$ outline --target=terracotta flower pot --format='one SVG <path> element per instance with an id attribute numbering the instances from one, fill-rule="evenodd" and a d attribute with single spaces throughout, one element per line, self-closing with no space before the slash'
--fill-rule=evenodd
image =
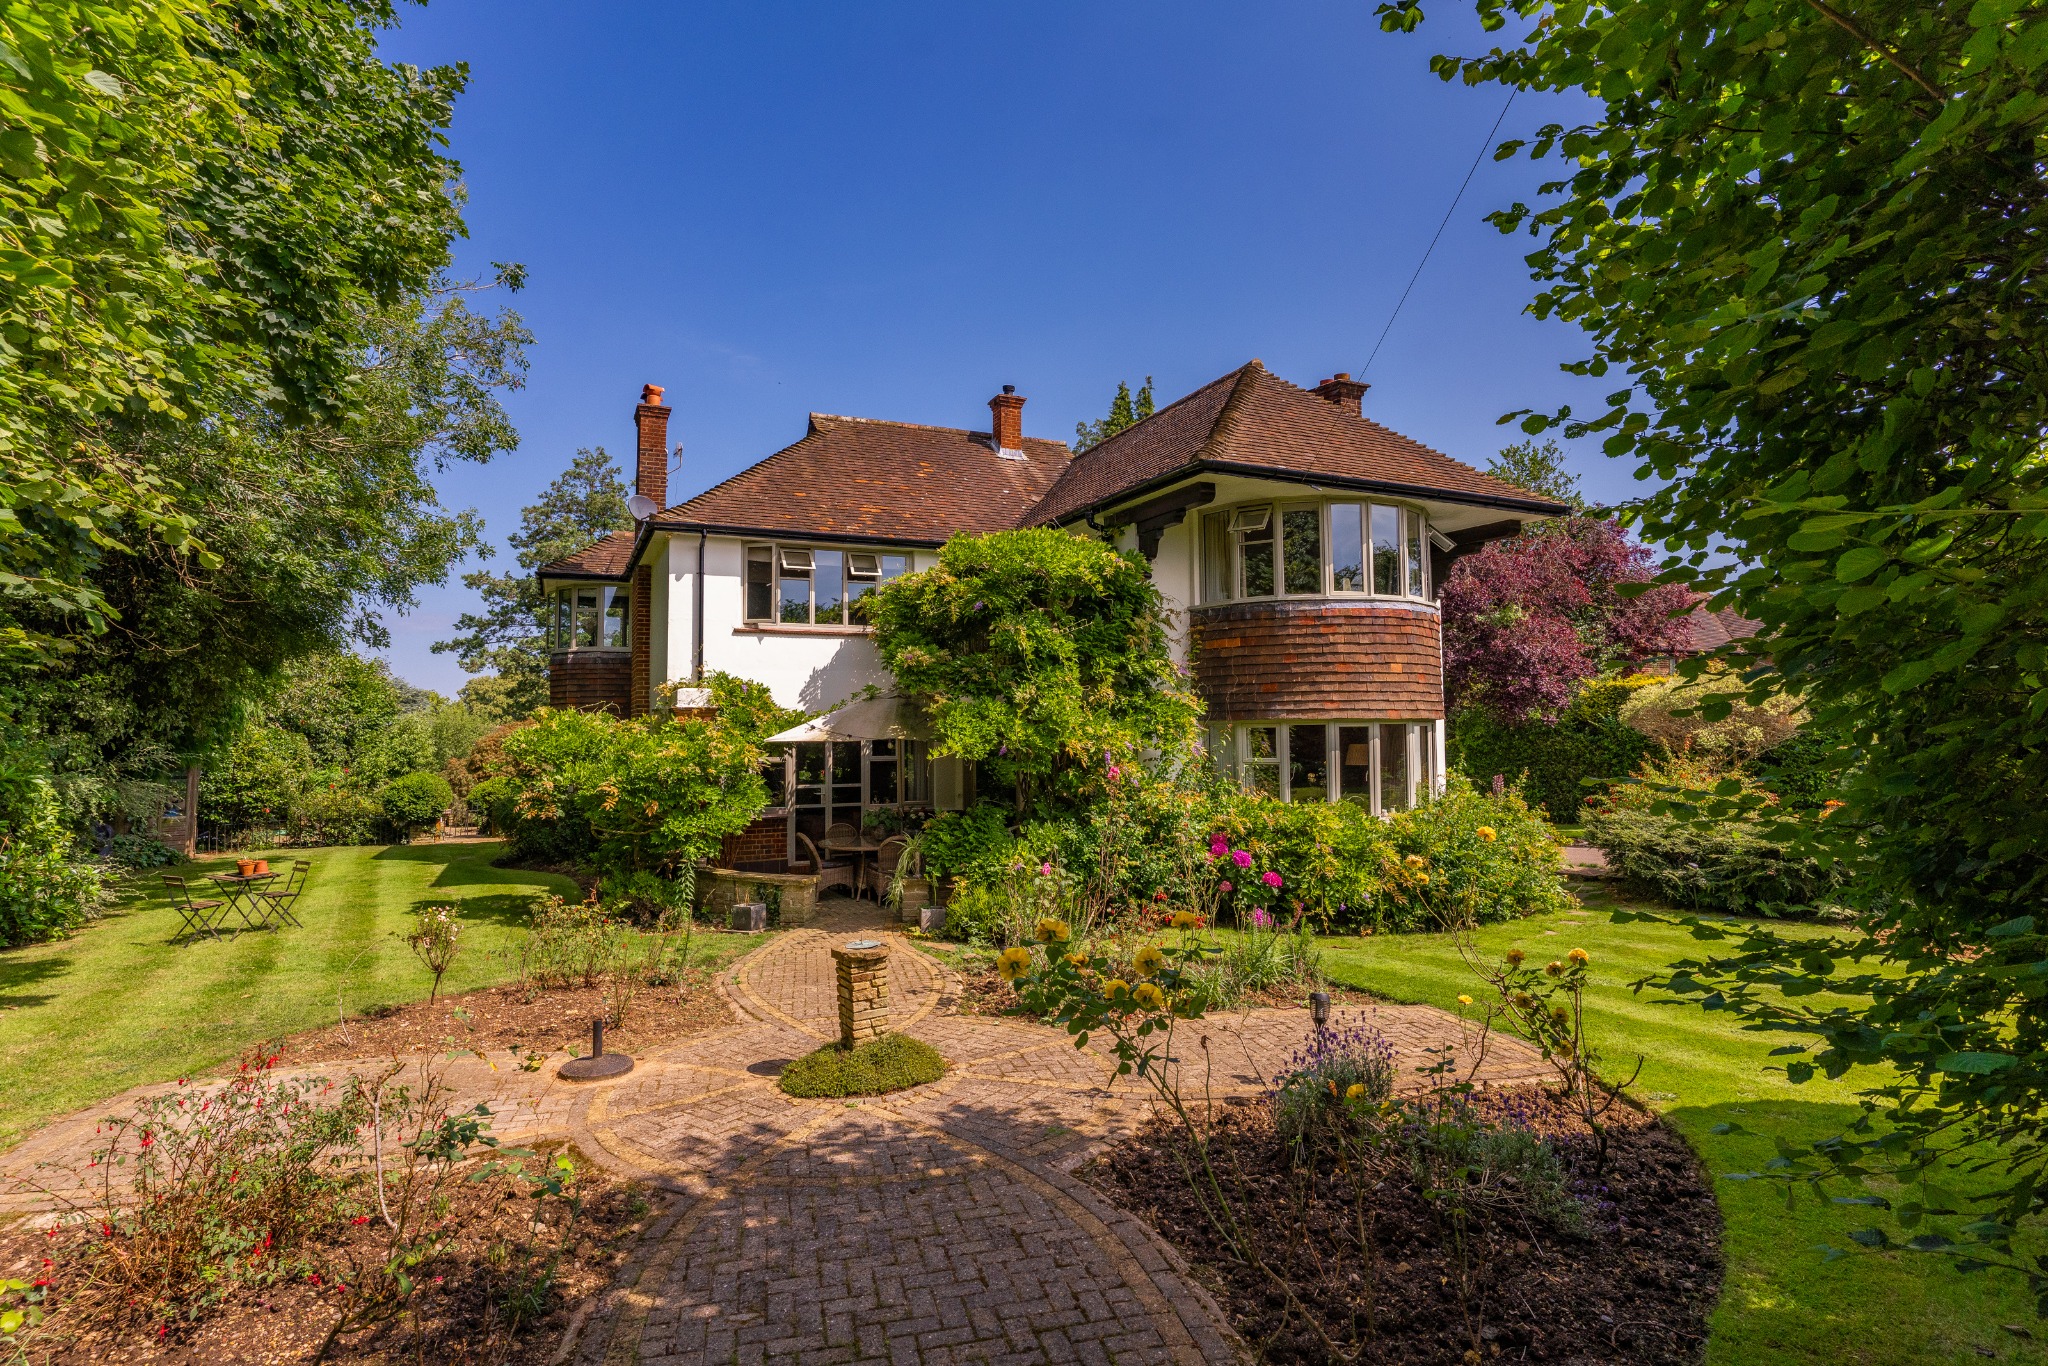
<path id="1" fill-rule="evenodd" d="M 259 859 L 254 861 L 252 872 L 258 876 L 267 875 L 271 872 L 267 860 L 263 860 Z"/>
<path id="2" fill-rule="evenodd" d="M 238 875 L 245 877 L 252 875 L 255 867 L 255 860 L 244 858 L 237 860 L 237 867 Z"/>

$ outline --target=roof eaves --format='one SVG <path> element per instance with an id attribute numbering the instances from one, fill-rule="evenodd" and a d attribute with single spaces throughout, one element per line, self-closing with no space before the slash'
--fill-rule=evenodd
<path id="1" fill-rule="evenodd" d="M 1517 499 L 1381 480 L 1305 472 L 1286 468 L 1212 459 L 1198 459 L 1190 463 L 1075 508 L 1043 524 L 1068 525 L 1184 479 L 1207 473 L 1231 474 L 1307 485 L 1386 494 L 1438 502 L 1524 512 L 1539 516 L 1558 516 L 1571 512 L 1569 506 L 1538 499 Z"/>
<path id="2" fill-rule="evenodd" d="M 945 544 L 945 539 L 898 537 L 781 527 L 771 527 L 668 518 L 663 513 L 644 524 L 651 529 L 723 535 L 754 536 L 776 539 L 798 539 L 884 546 L 899 545 L 933 549 Z"/>

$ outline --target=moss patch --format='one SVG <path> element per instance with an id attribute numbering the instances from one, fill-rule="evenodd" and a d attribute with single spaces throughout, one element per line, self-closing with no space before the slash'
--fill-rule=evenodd
<path id="1" fill-rule="evenodd" d="M 802 1098 L 830 1098 L 884 1094 L 935 1081 L 942 1076 L 947 1066 L 938 1052 L 922 1042 L 901 1034 L 889 1034 L 847 1051 L 835 1042 L 790 1063 L 781 1073 L 780 1084 L 785 1093 Z"/>

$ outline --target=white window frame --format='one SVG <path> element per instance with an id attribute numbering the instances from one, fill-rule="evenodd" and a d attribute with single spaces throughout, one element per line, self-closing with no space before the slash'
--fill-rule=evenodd
<path id="1" fill-rule="evenodd" d="M 1429 602 L 1434 588 L 1427 549 L 1436 535 L 1425 511 L 1409 504 L 1357 496 L 1295 499 L 1276 498 L 1205 511 L 1204 516 L 1223 518 L 1225 551 L 1230 558 L 1228 573 L 1215 576 L 1230 586 L 1230 597 L 1206 597 L 1210 575 L 1208 538 L 1199 533 L 1193 537 L 1197 558 L 1194 588 L 1202 606 L 1287 599 L 1338 598 L 1349 601 Z M 1286 588 L 1285 515 L 1312 507 L 1317 509 L 1321 581 L 1314 592 L 1289 592 Z M 1359 507 L 1363 555 L 1363 587 L 1358 591 L 1335 588 L 1333 553 L 1334 506 Z M 1384 593 L 1374 590 L 1372 516 L 1375 507 L 1390 508 L 1397 514 L 1398 528 L 1395 552 L 1395 593 Z M 1272 538 L 1274 590 L 1271 594 L 1249 594 L 1245 580 L 1244 534 L 1249 531 L 1269 531 Z M 1410 547 L 1420 543 L 1420 560 L 1411 564 Z M 1412 577 L 1420 583 L 1420 593 L 1408 592 Z"/>
<path id="2" fill-rule="evenodd" d="M 1339 749 L 1339 734 L 1342 729 L 1367 728 L 1369 749 L 1368 777 L 1369 809 L 1383 819 L 1397 813 L 1387 808 L 1382 789 L 1382 755 L 1388 727 L 1404 727 L 1406 790 L 1402 811 L 1413 809 L 1425 791 L 1440 796 L 1444 787 L 1444 776 L 1439 770 L 1437 740 L 1443 722 L 1438 719 L 1346 719 L 1330 721 L 1243 720 L 1212 727 L 1210 741 L 1220 761 L 1248 791 L 1255 786 L 1248 780 L 1253 766 L 1273 765 L 1276 769 L 1275 796 L 1291 803 L 1291 747 L 1294 730 L 1313 728 L 1322 730 L 1326 773 L 1325 800 L 1333 803 L 1349 799 L 1342 787 L 1343 757 Z M 1250 752 L 1249 731 L 1255 727 L 1275 730 L 1275 759 L 1253 758 Z"/>
<path id="3" fill-rule="evenodd" d="M 821 552 L 835 552 L 841 555 L 842 612 L 849 612 L 857 596 L 850 591 L 853 584 L 862 584 L 868 592 L 882 584 L 917 571 L 913 548 L 877 547 L 855 548 L 825 543 L 794 543 L 750 541 L 741 544 L 741 602 L 743 623 L 749 627 L 773 627 L 791 630 L 814 629 L 841 630 L 855 622 L 817 623 L 816 585 L 817 555 Z M 784 570 L 801 571 L 810 585 L 804 622 L 791 622 L 782 620 L 782 590 Z M 770 569 L 768 614 L 755 616 L 748 600 L 748 574 L 755 551 L 766 550 Z M 898 575 L 887 575 L 887 558 L 898 557 L 904 562 Z"/>

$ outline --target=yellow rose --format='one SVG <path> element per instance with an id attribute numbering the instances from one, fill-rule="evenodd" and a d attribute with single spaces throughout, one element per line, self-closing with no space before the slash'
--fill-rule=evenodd
<path id="1" fill-rule="evenodd" d="M 1426 866 L 1426 861 L 1421 855 L 1411 854 L 1404 859 L 1406 866 L 1413 868 L 1421 868 Z"/>
<path id="2" fill-rule="evenodd" d="M 1084 955 L 1077 953 L 1067 954 L 1064 961 L 1074 967 L 1082 967 L 1086 965 L 1087 960 Z"/>
<path id="3" fill-rule="evenodd" d="M 1560 976 L 1564 970 L 1563 965 L 1560 961 L 1554 960 L 1546 965 L 1545 972 L 1552 977 Z"/>
<path id="4" fill-rule="evenodd" d="M 1491 826 L 1482 826 L 1476 828 L 1476 835 L 1484 842 L 1493 842 L 1496 838 L 1496 832 Z"/>
<path id="5" fill-rule="evenodd" d="M 1456 998 L 1460 1004 L 1465 1006 L 1469 1006 L 1473 1004 L 1473 998 L 1467 994 L 1461 994 Z"/>
<path id="6" fill-rule="evenodd" d="M 1578 965 L 1585 965 L 1589 960 L 1589 956 L 1586 951 L 1580 948 L 1574 948 L 1569 952 L 1568 957 L 1571 962 Z"/>
<path id="7" fill-rule="evenodd" d="M 1418 872 L 1415 876 L 1417 882 L 1423 885 L 1429 884 L 1430 880 L 1430 875 L 1426 872 Z"/>
<path id="8" fill-rule="evenodd" d="M 1165 993 L 1155 984 L 1150 982 L 1143 982 L 1133 989 L 1133 998 L 1138 1005 L 1148 1010 L 1160 1010 L 1164 1008 L 1166 1001 Z"/>
<path id="9" fill-rule="evenodd" d="M 1020 946 L 1012 946 L 1002 951 L 997 960 L 997 970 L 1003 981 L 1012 983 L 1031 970 L 1032 962 L 1030 951 Z"/>
<path id="10" fill-rule="evenodd" d="M 1552 1008 L 1551 1014 L 1554 1021 L 1561 1026 L 1569 1020 L 1569 1011 L 1564 1005 L 1557 1005 Z"/>
<path id="11" fill-rule="evenodd" d="M 1065 921 L 1055 918 L 1047 917 L 1039 920 L 1036 927 L 1036 937 L 1043 943 L 1065 942 L 1070 936 L 1069 928 Z"/>
<path id="12" fill-rule="evenodd" d="M 1508 950 L 1504 958 L 1511 966 L 1519 967 L 1525 959 L 1525 953 L 1518 948 Z"/>
<path id="13" fill-rule="evenodd" d="M 1175 912 L 1171 920 L 1172 928 L 1184 930 L 1199 927 L 1202 919 L 1192 911 L 1183 909 Z"/>
<path id="14" fill-rule="evenodd" d="M 1345 1100 L 1354 1101 L 1361 1099 L 1364 1095 L 1365 1089 L 1361 1083 L 1353 1083 L 1346 1089 Z"/>
<path id="15" fill-rule="evenodd" d="M 1155 975 L 1165 966 L 1166 957 L 1163 951 L 1158 945 L 1148 944 L 1139 949 L 1134 958 L 1134 968 L 1141 976 L 1150 977 Z"/>
<path id="16" fill-rule="evenodd" d="M 1118 978 L 1112 978 L 1105 981 L 1103 985 L 1104 993 L 1113 1000 L 1128 994 L 1129 987 L 1126 982 Z"/>

